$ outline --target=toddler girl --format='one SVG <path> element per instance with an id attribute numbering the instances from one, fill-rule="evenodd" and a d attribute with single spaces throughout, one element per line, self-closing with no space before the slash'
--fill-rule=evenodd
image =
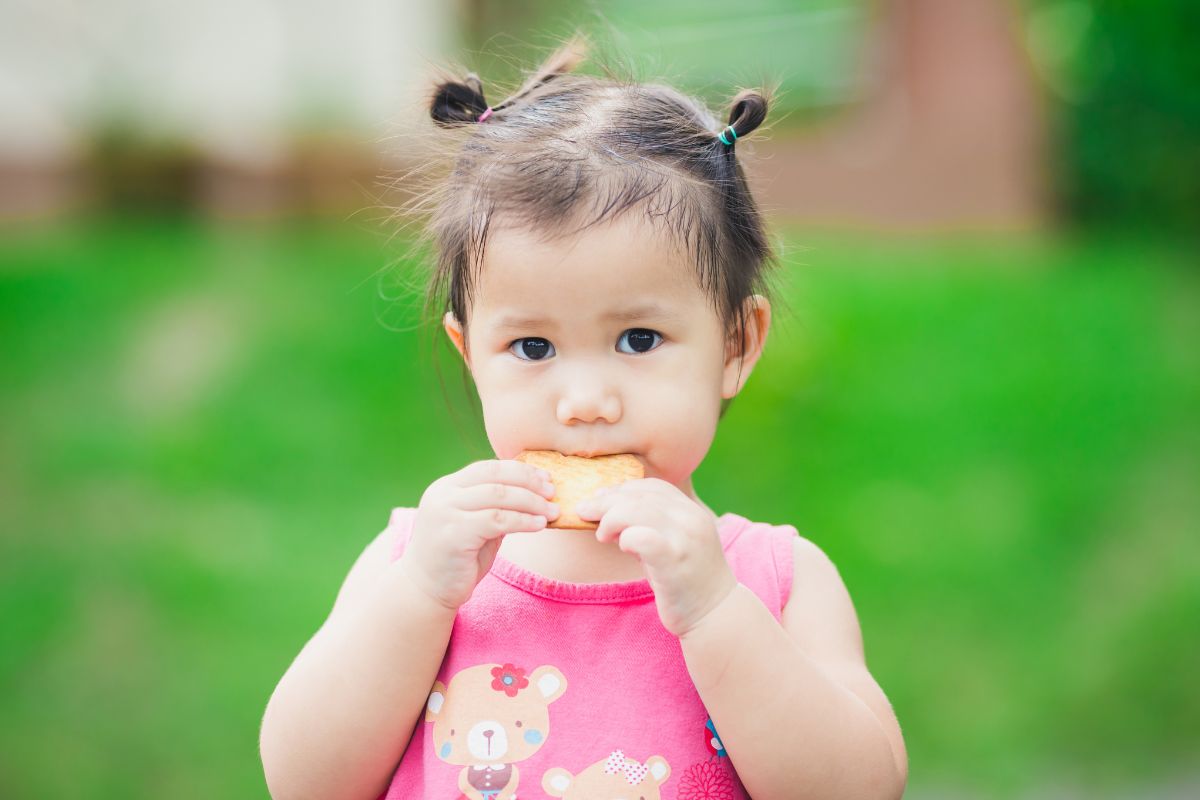
<path id="1" fill-rule="evenodd" d="M 792 528 L 714 512 L 697 496 L 691 477 L 708 451 L 724 407 L 742 388 L 762 351 L 771 319 L 763 269 L 774 259 L 736 155 L 736 143 L 764 122 L 768 102 L 758 91 L 741 92 L 723 129 L 701 104 L 667 87 L 570 74 L 582 54 L 576 39 L 552 56 L 513 97 L 490 107 L 476 76 L 439 85 L 430 109 L 440 135 L 456 136 L 453 167 L 436 192 L 425 199 L 439 256 L 431 296 L 445 299 L 444 328 L 471 373 L 496 459 L 474 463 L 432 482 L 415 507 L 399 508 L 353 566 L 328 618 L 280 680 L 262 721 L 261 750 L 268 785 L 274 798 L 637 799 L 900 797 L 908 773 L 903 741 L 889 703 L 865 666 L 859 628 L 849 596 L 829 559 Z M 601 492 L 576 508 L 581 517 L 599 524 L 595 533 L 546 527 L 558 514 L 548 473 L 513 458 L 526 449 L 580 456 L 631 453 L 644 465 L 645 477 Z"/>

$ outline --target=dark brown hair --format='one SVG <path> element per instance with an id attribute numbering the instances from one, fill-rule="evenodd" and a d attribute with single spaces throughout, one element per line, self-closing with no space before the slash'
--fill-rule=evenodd
<path id="1" fill-rule="evenodd" d="M 739 353 L 745 338 L 745 301 L 756 293 L 771 297 L 767 279 L 777 259 L 735 151 L 739 142 L 766 121 L 769 90 L 742 90 L 731 100 L 727 127 L 721 127 L 703 103 L 668 86 L 617 78 L 606 68 L 604 78 L 572 73 L 584 58 L 586 40 L 578 34 L 558 49 L 509 98 L 490 106 L 478 75 L 439 78 L 428 103 L 429 113 L 446 147 L 404 179 L 415 198 L 404 210 L 426 221 L 421 243 L 432 243 L 437 262 L 426 291 L 425 315 L 439 319 L 450 310 L 466 330 L 489 232 L 493 225 L 516 225 L 548 237 L 567 236 L 635 209 L 673 238 L 696 266 L 698 282 Z M 412 176 L 427 173 L 431 179 L 412 190 Z"/>

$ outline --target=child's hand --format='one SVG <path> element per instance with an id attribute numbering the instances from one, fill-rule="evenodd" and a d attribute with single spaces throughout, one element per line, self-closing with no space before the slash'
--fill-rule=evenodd
<path id="1" fill-rule="evenodd" d="M 732 591 L 737 582 L 724 554 L 715 522 L 710 513 L 666 481 L 654 478 L 630 481 L 615 487 L 598 490 L 596 494 L 575 506 L 576 513 L 584 520 L 600 520 L 595 536 L 600 542 L 617 541 L 621 550 L 639 556 L 655 594 L 657 609 L 664 627 L 676 636 L 683 636 Z"/>
<path id="2" fill-rule="evenodd" d="M 430 485 L 421 498 L 409 543 L 399 561 L 409 579 L 434 600 L 453 611 L 465 603 L 478 583 L 491 567 L 503 536 L 515 532 L 535 532 L 544 529 L 547 521 L 558 517 L 558 508 L 548 500 L 556 493 L 546 472 L 527 464 L 510 460 L 488 460 L 473 463 L 458 472 L 442 477 Z"/>

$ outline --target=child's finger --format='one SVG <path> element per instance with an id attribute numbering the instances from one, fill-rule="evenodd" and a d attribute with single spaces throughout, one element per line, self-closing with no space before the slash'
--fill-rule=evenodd
<path id="1" fill-rule="evenodd" d="M 633 525 L 623 529 L 618 536 L 618 546 L 621 551 L 638 556 L 640 560 L 647 564 L 652 565 L 660 563 L 664 555 L 666 548 L 665 537 L 656 529 L 646 526 Z"/>
<path id="2" fill-rule="evenodd" d="M 552 503 L 544 496 L 525 487 L 496 483 L 486 483 L 466 487 L 458 491 L 457 506 L 464 511 L 475 511 L 487 509 L 504 509 L 545 516 L 549 519 L 557 518 L 559 512 L 557 505 Z"/>
<path id="3" fill-rule="evenodd" d="M 627 527 L 637 524 L 639 520 L 644 523 L 645 519 L 644 514 L 635 519 L 628 506 L 616 506 L 602 512 L 595 535 L 599 542 L 611 542 L 616 541 L 618 537 Z M 580 518 L 587 519 L 584 515 L 580 514 Z"/>
<path id="4" fill-rule="evenodd" d="M 483 540 L 491 540 L 510 533 L 527 532 L 537 532 L 545 529 L 547 521 L 545 516 L 501 509 L 485 509 L 468 513 L 475 523 L 475 530 L 479 531 Z"/>
<path id="5" fill-rule="evenodd" d="M 621 498 L 621 494 L 608 487 L 602 487 L 593 494 L 576 503 L 574 507 L 575 513 L 582 519 L 590 521 L 600 520 Z"/>
<path id="6" fill-rule="evenodd" d="M 512 460 L 486 460 L 472 463 L 454 475 L 453 485 L 464 487 L 480 484 L 498 483 L 525 487 L 548 498 L 553 497 L 554 492 L 549 473 L 544 470 L 525 463 Z"/>

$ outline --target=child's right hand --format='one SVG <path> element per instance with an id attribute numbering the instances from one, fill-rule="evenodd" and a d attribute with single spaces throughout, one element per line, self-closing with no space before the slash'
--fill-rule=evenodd
<path id="1" fill-rule="evenodd" d="M 550 500 L 556 492 L 547 472 L 524 463 L 510 460 L 487 460 L 473 463 L 459 471 L 438 479 L 427 488 L 420 501 L 409 542 L 400 560 L 401 567 L 412 582 L 432 599 L 449 609 L 456 610 L 469 598 L 475 587 L 491 567 L 503 536 L 509 533 L 541 531 L 560 512 Z"/>

